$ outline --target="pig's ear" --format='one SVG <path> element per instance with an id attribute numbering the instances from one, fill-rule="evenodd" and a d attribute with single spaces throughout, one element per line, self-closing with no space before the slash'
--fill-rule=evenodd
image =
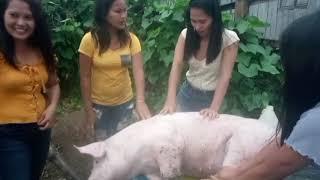
<path id="1" fill-rule="evenodd" d="M 79 150 L 80 153 L 87 154 L 93 156 L 94 158 L 98 158 L 102 157 L 106 155 L 106 148 L 105 150 L 106 146 L 105 143 L 101 142 L 94 142 L 96 143 L 92 143 L 85 146 L 80 147 L 74 146 L 75 148 Z"/>

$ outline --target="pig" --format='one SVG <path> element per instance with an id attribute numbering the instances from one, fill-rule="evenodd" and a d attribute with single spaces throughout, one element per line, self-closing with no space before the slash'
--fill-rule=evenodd
<path id="1" fill-rule="evenodd" d="M 226 114 L 221 114 L 216 120 L 210 120 L 206 119 L 197 112 L 182 112 L 165 115 L 157 115 L 149 119 L 137 122 L 127 127 L 104 141 L 97 142 L 81 147 L 77 147 L 80 153 L 89 154 L 94 158 L 94 165 L 89 180 L 130 180 L 137 176 L 142 174 L 147 176 L 149 180 L 173 179 L 180 176 L 188 176 L 200 178 L 205 178 L 213 175 L 223 167 L 239 165 L 243 161 L 252 157 L 264 146 L 271 141 L 274 135 L 274 127 L 266 125 L 263 121 Z"/>

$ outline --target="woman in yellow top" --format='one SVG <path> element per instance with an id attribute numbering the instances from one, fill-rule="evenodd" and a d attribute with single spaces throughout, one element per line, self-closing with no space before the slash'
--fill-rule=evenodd
<path id="1" fill-rule="evenodd" d="M 93 127 L 95 127 L 95 137 L 99 140 L 107 138 L 116 132 L 119 123 L 130 117 L 133 109 L 133 94 L 129 72 L 129 68 L 132 64 L 134 78 L 136 90 L 136 109 L 141 118 L 145 119 L 150 117 L 150 112 L 145 102 L 144 93 L 144 78 L 143 63 L 140 44 L 138 38 L 133 34 L 129 32 L 126 25 L 127 15 L 127 6 L 125 0 L 96 0 L 95 25 L 92 31 L 84 35 L 79 48 L 80 56 L 80 72 L 82 93 L 85 105 L 86 119 L 85 129 L 87 133 L 93 133 Z"/>
<path id="2" fill-rule="evenodd" d="M 55 63 L 52 45 L 49 30 L 42 12 L 40 0 L 1 0 L 0 5 L 0 78 L 0 180 L 38 180 L 40 177 L 45 164 L 49 149 L 50 135 L 50 129 L 55 123 L 54 113 L 58 102 L 60 91 L 58 80 L 55 68 Z"/>
<path id="3" fill-rule="evenodd" d="M 176 103 L 179 111 L 199 111 L 204 116 L 213 119 L 217 117 L 221 105 L 228 88 L 237 55 L 239 38 L 236 33 L 223 27 L 220 6 L 217 0 L 190 0 L 186 18 L 187 22 L 187 28 L 182 31 L 179 37 L 175 50 L 174 59 L 169 80 L 168 93 L 165 105 L 161 113 L 173 113 L 176 109 Z M 190 66 L 186 75 L 186 80 L 180 90 L 176 98 L 177 87 L 179 83 L 181 74 L 183 67 L 186 63 Z"/>

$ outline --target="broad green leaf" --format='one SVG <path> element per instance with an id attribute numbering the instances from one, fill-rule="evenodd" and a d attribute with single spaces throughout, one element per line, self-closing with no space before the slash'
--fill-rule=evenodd
<path id="1" fill-rule="evenodd" d="M 259 28 L 265 27 L 269 26 L 269 24 L 260 20 L 260 19 L 254 16 L 249 16 L 251 17 L 247 17 L 248 22 L 254 27 Z"/>
<path id="2" fill-rule="evenodd" d="M 165 55 L 163 60 L 164 62 L 166 67 L 167 67 L 172 63 L 174 55 L 174 51 L 170 51 L 170 52 L 166 54 L 166 57 Z"/>
<path id="3" fill-rule="evenodd" d="M 258 75 L 258 71 L 260 68 L 261 67 L 257 64 L 252 64 L 248 67 L 247 67 L 244 65 L 240 63 L 238 65 L 238 71 L 245 76 L 249 78 L 254 77 Z"/>
<path id="4" fill-rule="evenodd" d="M 159 27 L 150 31 L 148 31 L 148 34 L 149 38 L 156 38 L 159 34 L 161 32 L 161 28 Z"/>
<path id="5" fill-rule="evenodd" d="M 143 29 L 147 29 L 152 23 L 148 20 L 147 19 L 143 19 L 143 20 L 141 25 Z"/>
<path id="6" fill-rule="evenodd" d="M 244 44 L 240 42 L 240 46 L 239 44 L 241 50 L 245 52 L 249 52 L 249 51 L 248 47 Z"/>
<path id="7" fill-rule="evenodd" d="M 147 41 L 147 44 L 149 47 L 153 47 L 155 44 L 155 40 L 153 39 L 149 41 Z"/>
<path id="8" fill-rule="evenodd" d="M 242 34 L 248 29 L 250 24 L 246 21 L 240 21 L 240 23 L 236 26 L 238 27 L 236 27 L 239 33 Z"/>
<path id="9" fill-rule="evenodd" d="M 184 20 L 184 12 L 182 11 L 177 11 L 175 12 L 174 12 L 172 20 L 178 21 L 179 22 L 183 22 Z"/>
<path id="10" fill-rule="evenodd" d="M 243 53 L 239 53 L 238 58 L 238 62 L 248 67 L 250 63 L 251 57 L 249 54 Z"/>
<path id="11" fill-rule="evenodd" d="M 151 58 L 154 51 L 148 50 L 150 49 L 145 49 L 143 52 L 144 58 L 144 62 L 147 63 Z"/>
<path id="12" fill-rule="evenodd" d="M 275 65 L 275 64 L 279 63 L 280 57 L 278 54 L 272 53 L 274 54 L 272 54 L 269 56 L 264 57 L 269 60 L 271 64 Z"/>
<path id="13" fill-rule="evenodd" d="M 249 36 L 245 39 L 248 43 L 257 44 L 259 43 L 259 39 L 257 37 L 253 36 Z"/>
<path id="14" fill-rule="evenodd" d="M 266 63 L 265 65 L 264 63 L 260 69 L 260 71 L 266 72 L 276 75 L 274 74 L 279 74 L 280 73 L 274 65 Z"/>
<path id="15" fill-rule="evenodd" d="M 164 10 L 166 11 L 161 12 L 161 15 L 159 19 L 159 22 L 164 22 L 164 18 L 165 19 L 170 16 L 172 12 L 168 10 Z"/>
<path id="16" fill-rule="evenodd" d="M 257 44 L 247 44 L 247 47 L 248 51 L 253 53 L 254 54 L 258 53 L 257 52 L 264 55 L 266 53 L 265 49 L 261 46 Z"/>

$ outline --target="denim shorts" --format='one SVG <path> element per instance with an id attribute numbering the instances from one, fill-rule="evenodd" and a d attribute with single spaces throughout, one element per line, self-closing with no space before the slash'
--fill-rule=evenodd
<path id="1" fill-rule="evenodd" d="M 214 93 L 214 91 L 209 91 L 201 90 L 192 86 L 187 80 L 182 84 L 182 85 L 178 94 L 177 97 L 178 111 L 183 112 L 196 112 L 201 110 L 205 108 L 209 108 L 211 105 L 213 99 Z"/>
<path id="2" fill-rule="evenodd" d="M 134 107 L 132 100 L 131 100 L 127 102 L 119 105 L 113 106 L 109 106 L 97 104 L 93 104 L 93 108 L 96 113 L 95 134 L 95 139 L 98 141 L 104 140 L 111 136 L 123 128 L 127 126 L 133 122 L 132 117 L 132 115 Z"/>

